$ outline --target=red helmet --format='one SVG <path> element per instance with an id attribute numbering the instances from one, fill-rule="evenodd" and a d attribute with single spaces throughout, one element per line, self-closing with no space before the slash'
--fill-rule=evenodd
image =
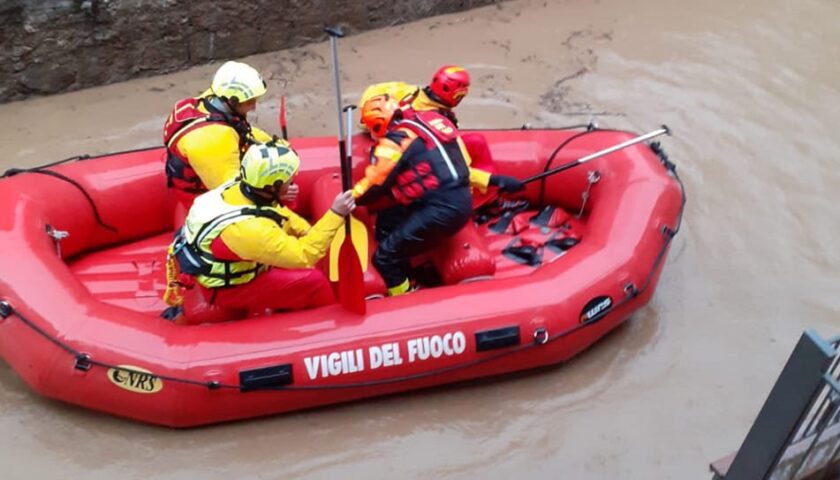
<path id="1" fill-rule="evenodd" d="M 470 77 L 468 71 L 461 67 L 452 65 L 448 65 L 440 68 L 434 75 L 430 85 L 431 92 L 447 106 L 451 108 L 456 106 L 468 93 L 470 84 Z"/>
<path id="2" fill-rule="evenodd" d="M 361 121 L 375 137 L 382 137 L 387 131 L 396 111 L 400 110 L 399 102 L 395 99 L 388 95 L 384 94 L 373 97 L 367 100 L 362 107 L 361 112 Z"/>

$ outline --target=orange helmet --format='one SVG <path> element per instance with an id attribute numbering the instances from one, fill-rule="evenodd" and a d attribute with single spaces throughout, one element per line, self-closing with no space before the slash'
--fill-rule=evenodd
<path id="1" fill-rule="evenodd" d="M 362 107 L 361 114 L 361 121 L 375 137 L 381 137 L 386 133 L 395 113 L 400 110 L 399 102 L 388 94 L 383 94 L 371 98 L 366 101 Z"/>
<path id="2" fill-rule="evenodd" d="M 451 108 L 456 106 L 468 93 L 470 84 L 470 76 L 466 69 L 458 66 L 448 65 L 440 68 L 434 75 L 430 84 L 430 90 L 436 96 L 447 106 Z"/>

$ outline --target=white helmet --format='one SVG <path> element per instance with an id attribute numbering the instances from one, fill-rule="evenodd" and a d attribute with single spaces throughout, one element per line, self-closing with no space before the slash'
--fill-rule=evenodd
<path id="1" fill-rule="evenodd" d="M 242 103 L 261 96 L 266 93 L 267 89 L 265 82 L 257 70 L 247 64 L 233 61 L 228 61 L 221 66 L 215 74 L 211 86 L 211 91 L 217 96 L 227 100 L 234 104 Z"/>

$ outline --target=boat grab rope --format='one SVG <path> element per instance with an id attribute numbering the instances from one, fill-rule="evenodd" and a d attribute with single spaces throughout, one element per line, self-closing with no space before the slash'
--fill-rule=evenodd
<path id="1" fill-rule="evenodd" d="M 34 173 L 46 175 L 66 182 L 72 185 L 82 193 L 92 209 L 95 220 L 97 224 L 106 229 L 118 234 L 117 228 L 104 222 L 101 217 L 97 207 L 92 197 L 79 182 L 73 179 L 57 172 L 50 170 L 42 169 L 45 167 L 37 167 L 30 169 L 8 169 L 3 175 L 3 177 L 11 176 L 22 173 Z"/>
<path id="2" fill-rule="evenodd" d="M 83 154 L 70 157 L 50 163 L 25 169 L 21 168 L 12 168 L 7 170 L 0 178 L 8 177 L 17 174 L 51 167 L 76 161 L 87 160 L 141 152 L 163 148 L 163 145 L 146 147 L 115 152 L 97 155 Z"/>
<path id="3" fill-rule="evenodd" d="M 16 168 L 11 168 L 6 170 L 0 178 L 10 177 L 17 174 L 25 172 L 47 168 L 71 162 L 82 160 L 86 160 L 91 158 L 91 156 L 87 154 L 81 154 L 50 163 L 34 167 L 28 169 Z"/>
<path id="4" fill-rule="evenodd" d="M 76 181 L 60 173 L 50 170 L 45 170 L 48 168 L 76 161 L 86 160 L 99 158 L 107 156 L 113 156 L 140 152 L 162 148 L 159 146 L 155 146 L 117 152 L 101 155 L 95 155 L 83 154 L 70 157 L 50 163 L 30 168 L 11 168 L 6 170 L 0 177 L 0 179 L 6 178 L 25 173 L 37 173 L 50 176 L 69 183 L 79 190 L 83 194 L 93 210 L 94 217 L 98 225 L 117 234 L 117 229 L 103 221 L 95 204 L 89 193 Z"/>
<path id="5" fill-rule="evenodd" d="M 417 373 L 384 379 L 347 383 L 319 385 L 295 385 L 248 387 L 247 391 L 312 391 L 363 388 L 422 379 L 463 369 L 489 362 L 533 348 L 537 348 L 563 338 L 602 319 L 596 316 L 595 319 L 578 324 L 568 329 L 552 334 L 544 327 L 537 328 L 533 333 L 533 342 L 521 344 L 503 351 L 467 362 Z M 212 390 L 222 389 L 244 391 L 242 385 L 223 383 L 217 380 L 203 381 L 180 377 L 152 373 L 94 359 L 90 354 L 80 351 L 40 327 L 3 299 L 0 303 L 0 319 L 7 319 L 13 315 L 29 328 L 72 356 L 77 370 L 89 371 L 93 366 L 108 369 L 116 369 L 131 373 L 153 376 L 161 380 L 202 387 Z M 609 310 L 614 311 L 634 298 L 642 294 L 649 286 L 660 266 L 671 242 L 681 228 L 686 199 L 684 186 L 676 171 L 676 166 L 670 161 L 657 141 L 649 145 L 680 187 L 681 203 L 677 219 L 673 228 L 663 224 L 660 230 L 664 238 L 663 244 L 654 260 L 651 268 L 641 285 L 637 287 L 631 283 L 626 285 L 624 289 L 625 296 Z"/>

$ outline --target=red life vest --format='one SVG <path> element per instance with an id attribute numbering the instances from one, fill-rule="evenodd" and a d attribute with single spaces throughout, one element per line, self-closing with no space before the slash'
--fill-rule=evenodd
<path id="1" fill-rule="evenodd" d="M 406 149 L 384 183 L 398 203 L 408 205 L 429 195 L 438 190 L 469 186 L 469 169 L 458 142 L 459 133 L 453 122 L 437 112 L 427 111 L 417 113 L 397 122 L 394 127 L 409 129 L 418 136 Z"/>
<path id="2" fill-rule="evenodd" d="M 189 160 L 178 148 L 178 142 L 185 135 L 194 130 L 210 124 L 223 124 L 231 127 L 238 132 L 240 151 L 242 155 L 251 142 L 251 129 L 246 120 L 236 117 L 232 117 L 221 112 L 215 111 L 204 98 L 185 98 L 176 103 L 174 108 L 165 122 L 163 132 L 163 140 L 167 150 L 166 169 L 167 185 L 191 193 L 202 193 L 208 190 L 190 165 Z M 200 103 L 211 113 L 205 113 L 198 109 Z"/>

